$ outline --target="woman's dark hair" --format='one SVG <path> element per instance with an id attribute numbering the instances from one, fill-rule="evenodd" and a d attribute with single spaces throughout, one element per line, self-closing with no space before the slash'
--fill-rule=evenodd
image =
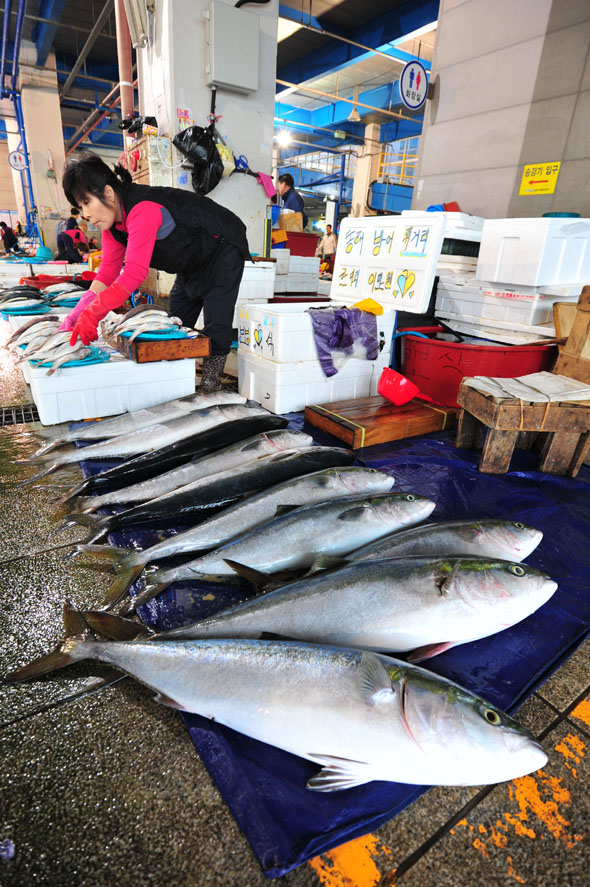
<path id="1" fill-rule="evenodd" d="M 8 227 L 5 221 L 0 221 L 0 227 L 5 228 L 7 228 Z"/>
<path id="2" fill-rule="evenodd" d="M 84 254 L 89 252 L 89 248 L 87 244 L 83 243 L 77 243 L 75 248 L 79 251 L 77 252 Z"/>
<path id="3" fill-rule="evenodd" d="M 131 181 L 131 176 L 128 171 L 119 165 L 114 166 L 114 172 L 103 161 L 99 156 L 87 151 L 76 158 L 66 163 L 62 180 L 62 185 L 67 199 L 74 206 L 79 207 L 82 200 L 90 194 L 97 197 L 104 205 L 108 205 L 104 195 L 105 187 L 109 184 L 118 196 L 122 195 L 124 189 Z"/>

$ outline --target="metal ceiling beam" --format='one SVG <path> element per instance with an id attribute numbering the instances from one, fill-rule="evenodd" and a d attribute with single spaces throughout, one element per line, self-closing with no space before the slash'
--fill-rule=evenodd
<path id="1" fill-rule="evenodd" d="M 64 98 L 82 65 L 86 57 L 100 34 L 103 26 L 106 22 L 113 10 L 113 0 L 106 0 L 105 4 L 99 15 L 69 76 L 60 93 L 60 98 Z"/>
<path id="2" fill-rule="evenodd" d="M 24 18 L 27 20 L 56 26 L 56 28 L 60 26 L 62 22 L 36 15 L 25 13 Z M 88 34 L 88 27 L 85 27 L 68 24 L 67 27 L 68 31 L 83 32 L 84 34 Z M 115 34 L 104 34 L 100 35 L 105 39 L 116 40 Z M 9 8 L 10 15 L 16 16 L 16 11 L 10 9 L 11 0 L 6 0 L 6 4 Z M 4 7 L 0 7 L 0 14 L 4 13 Z"/>
<path id="3" fill-rule="evenodd" d="M 38 11 L 41 16 L 47 19 L 54 20 L 55 23 L 49 24 L 46 21 L 36 24 L 32 33 L 32 38 L 36 45 L 37 49 L 37 64 L 41 66 L 45 65 L 55 37 L 55 35 L 67 0 L 41 0 Z"/>
<path id="4" fill-rule="evenodd" d="M 408 0 L 404 4 L 356 29 L 354 33 L 341 34 L 319 50 L 312 52 L 277 71 L 279 79 L 300 82 L 304 80 L 317 79 L 344 64 L 359 60 L 368 51 L 357 44 L 362 44 L 374 50 L 386 51 L 386 45 L 438 19 L 439 0 Z M 342 36 L 347 37 L 352 43 L 342 42 Z M 395 48 L 394 53 L 400 53 Z"/>
<path id="5" fill-rule="evenodd" d="M 349 106 L 369 110 L 391 118 L 412 120 L 413 118 L 406 114 L 389 110 L 390 105 L 401 106 L 398 83 L 391 83 L 363 93 L 356 99 L 349 99 L 337 96 L 331 93 L 302 84 L 296 84 L 277 79 L 277 83 L 286 87 L 296 87 L 297 92 L 305 93 L 333 99 L 334 103 L 308 112 L 311 116 L 311 122 L 316 122 L 320 125 L 328 125 L 346 121 L 351 110 Z"/>

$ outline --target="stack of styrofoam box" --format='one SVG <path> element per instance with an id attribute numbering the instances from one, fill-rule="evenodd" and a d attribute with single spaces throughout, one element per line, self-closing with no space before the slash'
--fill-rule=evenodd
<path id="1" fill-rule="evenodd" d="M 115 351 L 113 360 L 104 363 L 60 369 L 49 377 L 47 368 L 30 366 L 30 383 L 33 399 L 38 409 L 40 420 L 45 425 L 109 416 L 142 409 L 190 394 L 195 393 L 195 359 L 138 363 L 123 358 Z"/>
<path id="2" fill-rule="evenodd" d="M 283 249 L 271 250 L 272 257 L 277 259 L 277 266 L 274 287 L 274 293 L 293 293 L 316 294 L 318 290 L 318 281 L 320 258 L 316 257 L 311 257 L 292 255 L 290 250 Z"/>
<path id="3" fill-rule="evenodd" d="M 442 216 L 446 221 L 443 244 L 444 248 L 444 240 L 457 240 L 477 243 L 481 241 L 484 218 L 460 212 L 435 212 L 431 214 Z M 455 254 L 448 254 L 441 251 L 436 270 L 436 274 L 463 273 L 475 272 L 478 259 L 474 256 Z M 423 216 L 423 211 L 405 210 L 401 215 L 409 218 Z"/>
<path id="4" fill-rule="evenodd" d="M 378 338 L 385 343 L 376 361 L 350 357 L 336 375 L 326 378 L 318 359 L 311 318 L 305 309 L 329 307 L 330 303 L 303 303 L 298 304 L 248 305 L 248 318 L 241 324 L 238 354 L 239 393 L 279 414 L 301 409 L 311 403 L 323 403 L 357 398 L 376 393 L 376 384 L 383 367 L 389 365 L 392 333 L 395 321 L 395 311 L 387 311 L 377 318 Z"/>

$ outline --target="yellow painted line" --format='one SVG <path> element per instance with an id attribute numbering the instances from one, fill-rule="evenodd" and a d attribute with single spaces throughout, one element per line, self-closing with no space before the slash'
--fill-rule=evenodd
<path id="1" fill-rule="evenodd" d="M 369 834 L 344 844 L 322 855 L 310 860 L 309 864 L 315 871 L 318 876 L 323 887 L 376 887 L 381 878 L 381 874 L 374 860 L 374 856 L 385 849 L 375 835 Z"/>
<path id="2" fill-rule="evenodd" d="M 582 721 L 587 725 L 590 726 L 590 699 L 587 699 L 582 702 L 571 712 L 571 716 L 578 719 Z"/>

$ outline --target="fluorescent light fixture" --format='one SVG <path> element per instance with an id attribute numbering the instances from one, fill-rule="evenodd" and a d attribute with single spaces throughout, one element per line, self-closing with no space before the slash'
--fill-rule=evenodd
<path id="1" fill-rule="evenodd" d="M 361 121 L 361 117 L 357 109 L 356 103 L 358 100 L 358 85 L 355 85 L 354 88 L 353 98 L 354 104 L 350 113 L 348 117 L 348 121 L 357 123 Z"/>
<path id="2" fill-rule="evenodd" d="M 132 44 L 134 48 L 145 48 L 148 44 L 148 3 L 144 0 L 123 0 Z M 153 3 L 149 3 L 149 12 L 153 11 Z"/>
<path id="3" fill-rule="evenodd" d="M 287 38 L 300 29 L 301 26 L 296 22 L 290 20 L 279 16 L 278 20 L 277 43 Z"/>
<path id="4" fill-rule="evenodd" d="M 276 138 L 278 144 L 282 147 L 286 147 L 291 144 L 291 136 L 286 130 L 282 130 L 277 133 Z"/>

